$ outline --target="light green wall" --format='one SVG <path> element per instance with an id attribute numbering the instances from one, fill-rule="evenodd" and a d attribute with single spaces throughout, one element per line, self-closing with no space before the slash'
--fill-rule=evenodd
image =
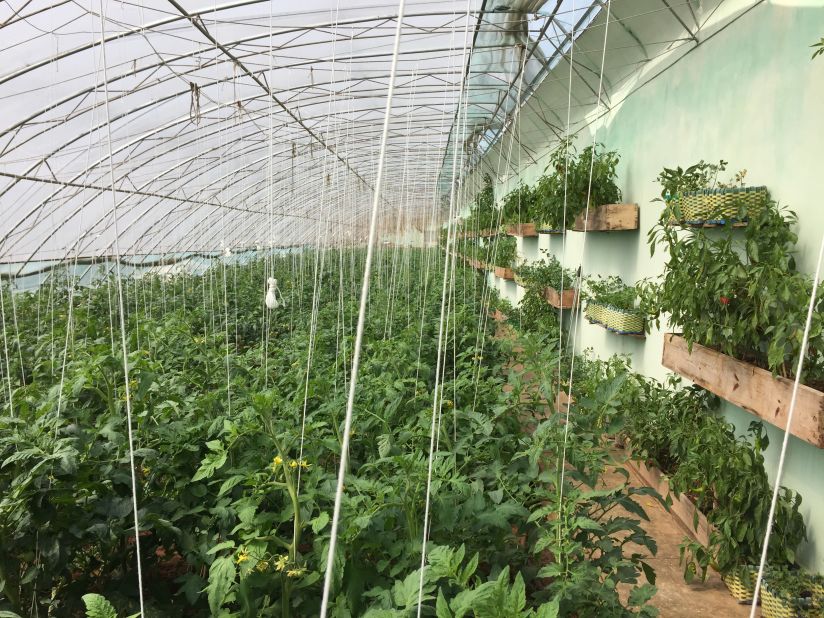
<path id="1" fill-rule="evenodd" d="M 779 5 L 764 1 L 688 53 L 663 73 L 630 95 L 605 118 L 596 121 L 598 140 L 622 154 L 618 177 L 626 200 L 641 205 L 641 232 L 584 235 L 573 232 L 568 234 L 565 263 L 574 267 L 583 260 L 585 274 L 619 275 L 629 283 L 661 272 L 665 256 L 650 257 L 645 234 L 659 216 L 661 205 L 652 201 L 660 191 L 654 180 L 663 166 L 687 165 L 701 160 L 728 160 L 732 171 L 746 168 L 750 184 L 767 184 L 774 198 L 795 210 L 800 216 L 798 266 L 811 272 L 824 227 L 824 57 L 812 62 L 810 45 L 824 35 L 824 8 L 801 8 L 786 0 Z M 804 495 L 802 510 L 809 529 L 809 541 L 802 549 L 800 561 L 809 568 L 824 572 L 824 451 L 791 436 L 783 483 Z M 635 370 L 661 379 L 667 372 L 661 364 L 664 329 L 654 332 L 645 340 L 617 336 L 584 321 L 579 326 L 578 350 L 591 346 L 602 358 L 617 353 L 630 353 Z M 528 260 L 537 257 L 540 246 L 563 258 L 560 238 L 544 236 L 519 242 L 519 254 Z M 783 433 L 768 424 L 771 445 L 767 454 L 768 469 L 774 474 Z M 752 416 L 728 403 L 723 412 L 744 432 Z M 522 169 L 520 178 L 530 184 L 541 174 L 548 150 L 543 151 L 539 163 Z M 496 285 L 511 300 L 517 300 L 517 285 L 497 280 Z M 585 144 L 591 140 L 591 134 L 580 137 Z M 557 81 L 541 88 L 559 87 Z M 532 114 L 528 105 L 522 113 Z"/>

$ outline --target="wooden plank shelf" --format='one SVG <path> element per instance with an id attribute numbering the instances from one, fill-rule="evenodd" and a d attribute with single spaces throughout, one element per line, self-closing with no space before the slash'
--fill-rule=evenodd
<path id="1" fill-rule="evenodd" d="M 502 278 L 506 280 L 514 280 L 515 277 L 513 269 L 495 266 L 494 269 L 494 273 L 497 277 Z"/>
<path id="2" fill-rule="evenodd" d="M 551 287 L 544 288 L 544 297 L 548 304 L 558 309 L 572 309 L 576 304 L 577 300 L 578 290 L 573 288 L 566 289 L 561 293 Z"/>
<path id="3" fill-rule="evenodd" d="M 572 230 L 580 232 L 611 231 L 627 231 L 639 229 L 639 208 L 637 204 L 608 204 L 591 208 L 586 219 L 583 212 L 576 217 Z"/>
<path id="4" fill-rule="evenodd" d="M 633 472 L 648 486 L 654 489 L 664 498 L 671 496 L 672 502 L 670 506 L 670 512 L 678 521 L 693 539 L 706 547 L 709 543 L 709 537 L 712 529 L 705 516 L 683 492 L 676 498 L 670 487 L 668 478 L 656 467 L 637 460 L 633 460 L 630 455 L 623 464 Z M 698 527 L 693 525 L 697 517 Z"/>
<path id="5" fill-rule="evenodd" d="M 539 235 L 537 231 L 535 223 L 523 223 L 525 224 L 508 225 L 506 231 L 507 235 L 525 237 L 536 237 Z"/>
<path id="6" fill-rule="evenodd" d="M 496 229 L 487 229 L 485 230 L 481 230 L 477 232 L 464 232 L 457 235 L 458 239 L 475 238 L 485 238 L 489 237 L 496 236 L 501 232 Z"/>
<path id="7" fill-rule="evenodd" d="M 698 344 L 693 343 L 691 354 L 684 338 L 676 334 L 667 333 L 664 337 L 662 364 L 668 368 L 765 421 L 785 431 L 794 381 L 781 377 L 775 377 L 768 371 Z M 824 448 L 824 392 L 800 384 L 797 398 L 791 434 L 819 448 Z"/>

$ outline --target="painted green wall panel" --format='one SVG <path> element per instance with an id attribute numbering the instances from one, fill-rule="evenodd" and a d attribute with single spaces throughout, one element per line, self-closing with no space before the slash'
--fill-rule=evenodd
<path id="1" fill-rule="evenodd" d="M 598 140 L 622 154 L 618 177 L 626 200 L 641 206 L 641 231 L 603 234 L 568 233 L 565 257 L 560 238 L 544 236 L 519 242 L 519 254 L 529 260 L 538 258 L 540 249 L 547 249 L 572 266 L 582 263 L 586 274 L 619 275 L 629 283 L 661 272 L 665 257 L 659 253 L 650 259 L 645 233 L 656 221 L 662 205 L 652 201 L 660 192 L 654 180 L 663 166 L 687 165 L 701 160 L 728 160 L 730 172 L 747 168 L 749 184 L 767 184 L 774 198 L 800 215 L 798 266 L 811 272 L 824 226 L 824 57 L 812 62 L 810 45 L 824 35 L 824 6 L 804 7 L 762 2 L 684 55 L 675 64 L 616 105 L 606 117 L 596 121 Z M 803 512 L 809 528 L 809 542 L 802 548 L 801 563 L 824 573 L 824 451 L 791 437 L 783 484 L 803 493 Z M 630 353 L 636 371 L 660 378 L 667 374 L 661 363 L 663 332 L 655 331 L 645 340 L 617 336 L 583 322 L 578 325 L 577 349 L 592 348 L 603 358 L 615 353 Z M 768 425 L 771 444 L 768 453 L 768 469 L 775 474 L 782 433 Z M 728 404 L 723 412 L 743 433 L 753 416 Z M 543 151 L 537 164 L 521 168 L 520 179 L 531 184 L 542 173 L 548 151 Z M 548 79 L 535 96 L 558 86 L 558 79 Z M 512 285 L 500 287 L 511 300 L 517 300 Z M 514 177 L 499 189 L 500 195 L 518 182 Z M 583 134 L 578 142 L 585 145 L 593 138 Z M 493 168 L 497 166 L 493 152 L 489 158 Z M 524 116 L 530 115 L 532 106 L 525 106 Z"/>

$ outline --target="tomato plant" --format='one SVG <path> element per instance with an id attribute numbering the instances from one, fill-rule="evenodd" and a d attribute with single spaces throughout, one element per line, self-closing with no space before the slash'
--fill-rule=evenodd
<path id="1" fill-rule="evenodd" d="M 137 606 L 136 556 L 138 539 L 148 613 L 157 615 L 316 616 L 325 566 L 363 258 L 363 251 L 275 255 L 243 265 L 218 263 L 202 275 L 148 276 L 124 282 L 135 468 L 130 467 L 123 378 L 112 279 L 103 278 L 90 288 L 78 288 L 69 280 L 15 297 L 20 328 L 12 339 L 0 422 L 0 610 L 21 615 L 81 615 L 87 605 L 104 614 L 131 614 Z M 418 583 L 423 577 L 423 612 L 442 616 L 491 615 L 546 616 L 592 613 L 605 616 L 654 615 L 648 602 L 654 588 L 638 579 L 650 571 L 628 539 L 655 552 L 641 525 L 644 515 L 632 498 L 638 492 L 623 485 L 604 493 L 590 490 L 608 461 L 594 421 L 613 405 L 599 396 L 569 431 L 557 417 L 529 433 L 523 418 L 543 413 L 540 398 L 521 398 L 529 384 L 519 372 L 504 373 L 508 345 L 494 338 L 494 325 L 479 326 L 478 312 L 486 310 L 480 277 L 467 269 L 457 273 L 441 371 L 438 446 L 433 459 L 432 514 L 425 571 L 420 573 L 424 506 L 441 300 L 437 249 L 407 251 L 401 260 L 389 250 L 377 260 L 369 303 L 332 598 L 333 615 L 404 616 L 418 604 Z M 523 369 L 533 374 L 558 365 L 554 344 L 543 342 Z M 264 309 L 265 280 L 271 275 L 281 282 L 286 306 L 272 313 Z M 132 474 L 136 479 L 139 531 L 133 530 Z M 559 443 L 567 440 L 568 467 L 559 475 Z M 634 590 L 627 601 L 618 596 L 616 585 L 627 584 Z M 614 515 L 618 507 L 630 510 L 638 519 Z"/>

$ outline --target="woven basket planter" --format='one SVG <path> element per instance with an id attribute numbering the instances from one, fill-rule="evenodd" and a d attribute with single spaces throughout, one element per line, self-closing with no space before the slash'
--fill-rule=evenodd
<path id="1" fill-rule="evenodd" d="M 794 598 L 783 596 L 764 585 L 761 591 L 761 609 L 763 618 L 821 618 L 823 610 L 815 605 L 812 598 Z"/>
<path id="2" fill-rule="evenodd" d="M 589 302 L 587 305 L 585 312 L 585 316 L 590 323 L 594 323 L 603 324 L 604 306 Z"/>
<path id="3" fill-rule="evenodd" d="M 640 313 L 627 311 L 607 304 L 602 304 L 595 302 L 589 302 L 584 316 L 592 323 L 597 323 L 609 330 L 618 334 L 631 335 L 644 335 L 644 318 Z"/>
<path id="4" fill-rule="evenodd" d="M 752 187 L 730 188 L 705 190 L 687 193 L 679 198 L 678 203 L 682 218 L 681 223 L 688 225 L 723 225 L 728 222 L 745 222 L 750 218 L 759 214 L 769 199 L 766 186 Z M 740 217 L 742 208 L 746 210 L 745 216 Z"/>
<path id="5" fill-rule="evenodd" d="M 747 564 L 746 569 L 737 569 L 723 576 L 722 579 L 725 584 L 734 598 L 740 601 L 745 601 L 753 599 L 755 584 L 758 568 Z"/>
<path id="6" fill-rule="evenodd" d="M 555 234 L 559 235 L 564 233 L 564 229 L 554 227 L 548 223 L 540 223 L 536 224 L 536 228 L 537 232 L 547 234 Z"/>
<path id="7" fill-rule="evenodd" d="M 824 577 L 797 571 L 797 577 L 804 583 L 804 587 L 811 592 L 812 596 L 797 598 L 777 589 L 773 586 L 768 573 L 765 577 L 761 591 L 762 617 L 767 618 L 821 618 L 824 614 Z"/>

